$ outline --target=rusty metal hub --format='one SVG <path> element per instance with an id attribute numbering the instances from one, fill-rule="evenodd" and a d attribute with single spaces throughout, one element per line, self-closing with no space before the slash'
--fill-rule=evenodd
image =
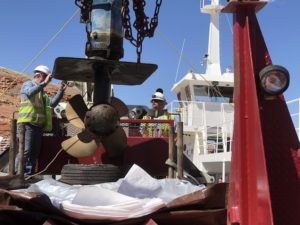
<path id="1" fill-rule="evenodd" d="M 85 120 L 84 120 L 86 128 L 93 133 L 94 133 L 100 136 L 106 136 L 112 134 L 119 126 L 119 118 L 118 111 L 112 106 L 108 104 L 101 104 L 95 106 L 91 108 L 91 110 L 86 113 Z"/>

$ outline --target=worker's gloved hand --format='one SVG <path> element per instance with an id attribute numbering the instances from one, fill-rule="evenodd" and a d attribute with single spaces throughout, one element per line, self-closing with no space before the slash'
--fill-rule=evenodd
<path id="1" fill-rule="evenodd" d="M 61 90 L 65 90 L 66 89 L 68 85 L 66 81 L 62 81 L 60 84 L 60 88 Z"/>
<path id="2" fill-rule="evenodd" d="M 48 74 L 44 81 L 46 85 L 47 84 L 50 83 L 52 78 L 52 74 Z"/>

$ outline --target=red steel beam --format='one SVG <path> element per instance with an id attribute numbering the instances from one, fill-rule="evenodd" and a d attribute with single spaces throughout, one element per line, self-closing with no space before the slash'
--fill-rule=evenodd
<path id="1" fill-rule="evenodd" d="M 235 84 L 234 100 L 235 104 L 235 117 L 233 145 L 229 190 L 228 209 L 228 224 L 255 225 L 261 224 L 266 225 L 291 225 L 300 224 L 300 159 L 298 154 L 300 146 L 294 127 L 283 96 L 268 98 L 259 90 L 259 71 L 272 62 L 255 14 L 261 1 L 246 1 L 240 0 L 229 2 L 228 8 L 233 11 L 234 21 L 234 62 Z"/>

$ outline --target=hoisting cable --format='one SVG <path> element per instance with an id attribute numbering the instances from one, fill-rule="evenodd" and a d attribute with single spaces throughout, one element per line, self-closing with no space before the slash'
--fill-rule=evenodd
<path id="1" fill-rule="evenodd" d="M 157 29 L 157 33 L 160 38 L 177 54 L 181 57 L 181 58 L 192 70 L 193 71 L 197 71 L 194 67 L 180 50 L 174 45 L 170 39 L 166 37 L 163 33 L 158 30 L 160 29 Z M 198 73 L 207 84 L 222 98 L 224 98 L 224 97 L 216 86 L 211 83 L 213 82 L 208 81 L 202 74 Z M 231 103 L 230 105 L 232 105 Z"/>
<path id="2" fill-rule="evenodd" d="M 65 28 L 73 19 L 77 14 L 78 14 L 79 10 L 78 8 L 71 16 L 62 26 L 50 39 L 45 45 L 28 64 L 27 67 L 26 65 L 22 72 L 25 72 L 38 58 L 48 47 L 57 37 Z"/>
<path id="3" fill-rule="evenodd" d="M 26 72 L 27 70 L 40 56 L 49 46 L 57 37 L 65 28 L 73 19 L 77 14 L 78 14 L 79 10 L 78 8 L 71 16 L 61 27 L 49 40 L 42 48 L 30 61 L 24 68 L 21 72 L 22 73 Z M 0 92 L 0 97 L 2 97 L 12 86 L 19 78 L 20 77 L 16 77 L 10 84 L 6 89 L 5 88 L 1 94 Z"/>

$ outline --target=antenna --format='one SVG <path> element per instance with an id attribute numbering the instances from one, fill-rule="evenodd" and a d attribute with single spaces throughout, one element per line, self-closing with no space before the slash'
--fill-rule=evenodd
<path id="1" fill-rule="evenodd" d="M 181 62 L 183 51 L 185 43 L 185 39 L 184 37 L 183 42 L 180 54 L 179 58 L 179 62 L 178 62 L 176 74 L 174 82 L 176 82 L 176 81 L 178 77 L 179 69 Z"/>

